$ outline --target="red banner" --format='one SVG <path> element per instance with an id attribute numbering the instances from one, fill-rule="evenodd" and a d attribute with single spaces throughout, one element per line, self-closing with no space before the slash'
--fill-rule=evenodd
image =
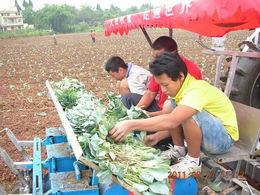
<path id="1" fill-rule="evenodd" d="M 158 27 L 171 29 L 175 28 L 184 29 L 204 36 L 215 37 L 220 37 L 231 31 L 246 29 L 252 29 L 260 27 L 260 0 L 189 0 L 184 2 L 170 6 L 157 8 L 152 10 L 147 11 L 131 15 L 123 16 L 118 18 L 105 20 L 105 35 L 110 37 L 111 33 L 123 35 L 124 33 L 128 34 L 129 30 L 141 28 L 139 26 L 154 28 Z"/>

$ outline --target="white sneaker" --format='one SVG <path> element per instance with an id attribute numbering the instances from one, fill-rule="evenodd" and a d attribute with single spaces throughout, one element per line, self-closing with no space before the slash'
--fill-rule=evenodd
<path id="1" fill-rule="evenodd" d="M 161 155 L 162 159 L 165 160 L 169 160 L 174 159 L 172 160 L 177 160 L 181 157 L 185 157 L 181 155 L 178 150 L 175 149 L 174 146 L 173 147 L 170 143 L 168 147 L 169 149 L 167 150 L 162 152 Z"/>
<path id="2" fill-rule="evenodd" d="M 195 178 L 197 178 L 197 176 L 201 176 L 201 162 L 198 166 L 197 163 L 195 161 L 191 161 L 186 157 L 183 157 L 179 158 L 179 163 L 176 164 L 171 166 L 169 169 L 170 175 L 173 177 L 177 177 L 182 179 L 186 179 L 192 176 Z"/>

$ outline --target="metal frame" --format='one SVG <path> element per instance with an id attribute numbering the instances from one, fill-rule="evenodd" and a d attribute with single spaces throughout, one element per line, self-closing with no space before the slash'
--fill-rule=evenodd
<path id="1" fill-rule="evenodd" d="M 3 195 L 8 195 L 6 191 L 5 191 L 1 185 L 0 186 L 0 194 Z"/>
<path id="2" fill-rule="evenodd" d="M 140 25 L 140 27 L 149 44 L 152 48 L 152 42 L 146 30 L 143 26 Z"/>
<path id="3" fill-rule="evenodd" d="M 41 154 L 41 139 L 39 138 L 35 138 L 34 141 L 34 147 L 33 164 L 33 194 L 42 195 L 43 195 L 43 188 L 42 171 Z"/>
<path id="4" fill-rule="evenodd" d="M 6 151 L 1 148 L 0 149 L 0 155 L 12 172 L 17 178 L 21 184 L 22 187 L 24 192 L 27 193 L 29 193 L 30 189 L 28 181 L 27 182 L 23 175 L 23 172 L 18 170 L 14 165 L 14 164 L 12 160 L 8 154 L 7 155 Z"/>
<path id="5" fill-rule="evenodd" d="M 140 27 L 142 31 L 150 46 L 151 47 L 152 47 L 152 43 L 151 39 L 148 34 L 146 30 L 143 26 L 140 25 L 139 27 Z M 169 37 L 171 37 L 172 39 L 173 33 L 172 29 L 169 29 Z"/>
<path id="6" fill-rule="evenodd" d="M 241 57 L 260 58 L 260 53 L 246 52 L 228 51 L 218 51 L 208 50 L 204 50 L 203 53 L 210 55 L 218 55 L 218 59 L 216 68 L 216 72 L 214 86 L 218 88 L 221 71 L 222 64 L 223 60 L 223 56 L 232 56 L 232 60 L 230 65 L 230 69 L 227 80 L 226 86 L 224 92 L 229 98 L 230 95 L 232 86 L 235 75 L 238 59 L 240 57 Z"/>
<path id="7" fill-rule="evenodd" d="M 260 43 L 260 34 L 259 36 L 260 32 L 260 28 L 256 28 L 258 29 L 255 29 L 255 31 L 251 36 L 247 38 L 247 42 L 248 41 L 252 42 L 256 45 Z M 243 49 L 242 51 L 244 52 L 248 51 L 249 47 L 249 46 L 246 45 Z"/>
<path id="8" fill-rule="evenodd" d="M 29 157 L 24 149 L 18 141 L 17 139 L 10 129 L 6 128 L 6 131 L 8 132 L 6 132 L 9 138 L 18 150 L 23 156 L 25 161 L 29 161 L 33 160 Z"/>

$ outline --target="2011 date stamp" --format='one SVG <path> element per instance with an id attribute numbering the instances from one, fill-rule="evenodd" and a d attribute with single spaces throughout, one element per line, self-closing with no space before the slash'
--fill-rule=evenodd
<path id="1" fill-rule="evenodd" d="M 212 179 L 216 177 L 216 176 L 220 174 L 222 178 L 228 178 L 232 176 L 232 175 L 237 178 L 244 178 L 244 171 L 238 171 L 231 173 L 233 172 L 225 171 L 216 172 L 214 171 L 208 171 L 202 174 L 202 172 L 200 171 L 195 171 L 191 173 L 191 177 L 195 178 L 199 178 L 203 177 L 208 179 Z M 185 175 L 187 173 L 179 171 L 168 171 L 168 177 L 169 179 L 178 178 L 186 178 Z"/>

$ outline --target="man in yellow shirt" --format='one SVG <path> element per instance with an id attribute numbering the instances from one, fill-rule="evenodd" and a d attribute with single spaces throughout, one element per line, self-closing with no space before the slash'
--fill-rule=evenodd
<path id="1" fill-rule="evenodd" d="M 201 163 L 199 159 L 200 151 L 200 147 L 213 154 L 221 154 L 226 152 L 238 139 L 238 129 L 235 111 L 231 102 L 223 92 L 204 81 L 195 79 L 187 73 L 187 68 L 184 62 L 177 53 L 164 53 L 154 58 L 156 59 L 149 64 L 151 73 L 154 75 L 156 81 L 161 87 L 163 92 L 169 96 L 171 101 L 172 113 L 160 115 L 152 118 L 139 120 L 130 120 L 117 123 L 109 133 L 111 137 L 116 141 L 120 141 L 124 139 L 129 132 L 137 130 L 151 132 L 156 131 L 169 130 L 176 148 L 184 147 L 184 136 L 187 143 L 188 149 L 188 153 L 182 150 L 177 157 L 179 161 L 177 164 L 171 166 L 171 171 L 181 178 L 187 178 L 191 176 L 193 171 L 201 171 Z"/>

